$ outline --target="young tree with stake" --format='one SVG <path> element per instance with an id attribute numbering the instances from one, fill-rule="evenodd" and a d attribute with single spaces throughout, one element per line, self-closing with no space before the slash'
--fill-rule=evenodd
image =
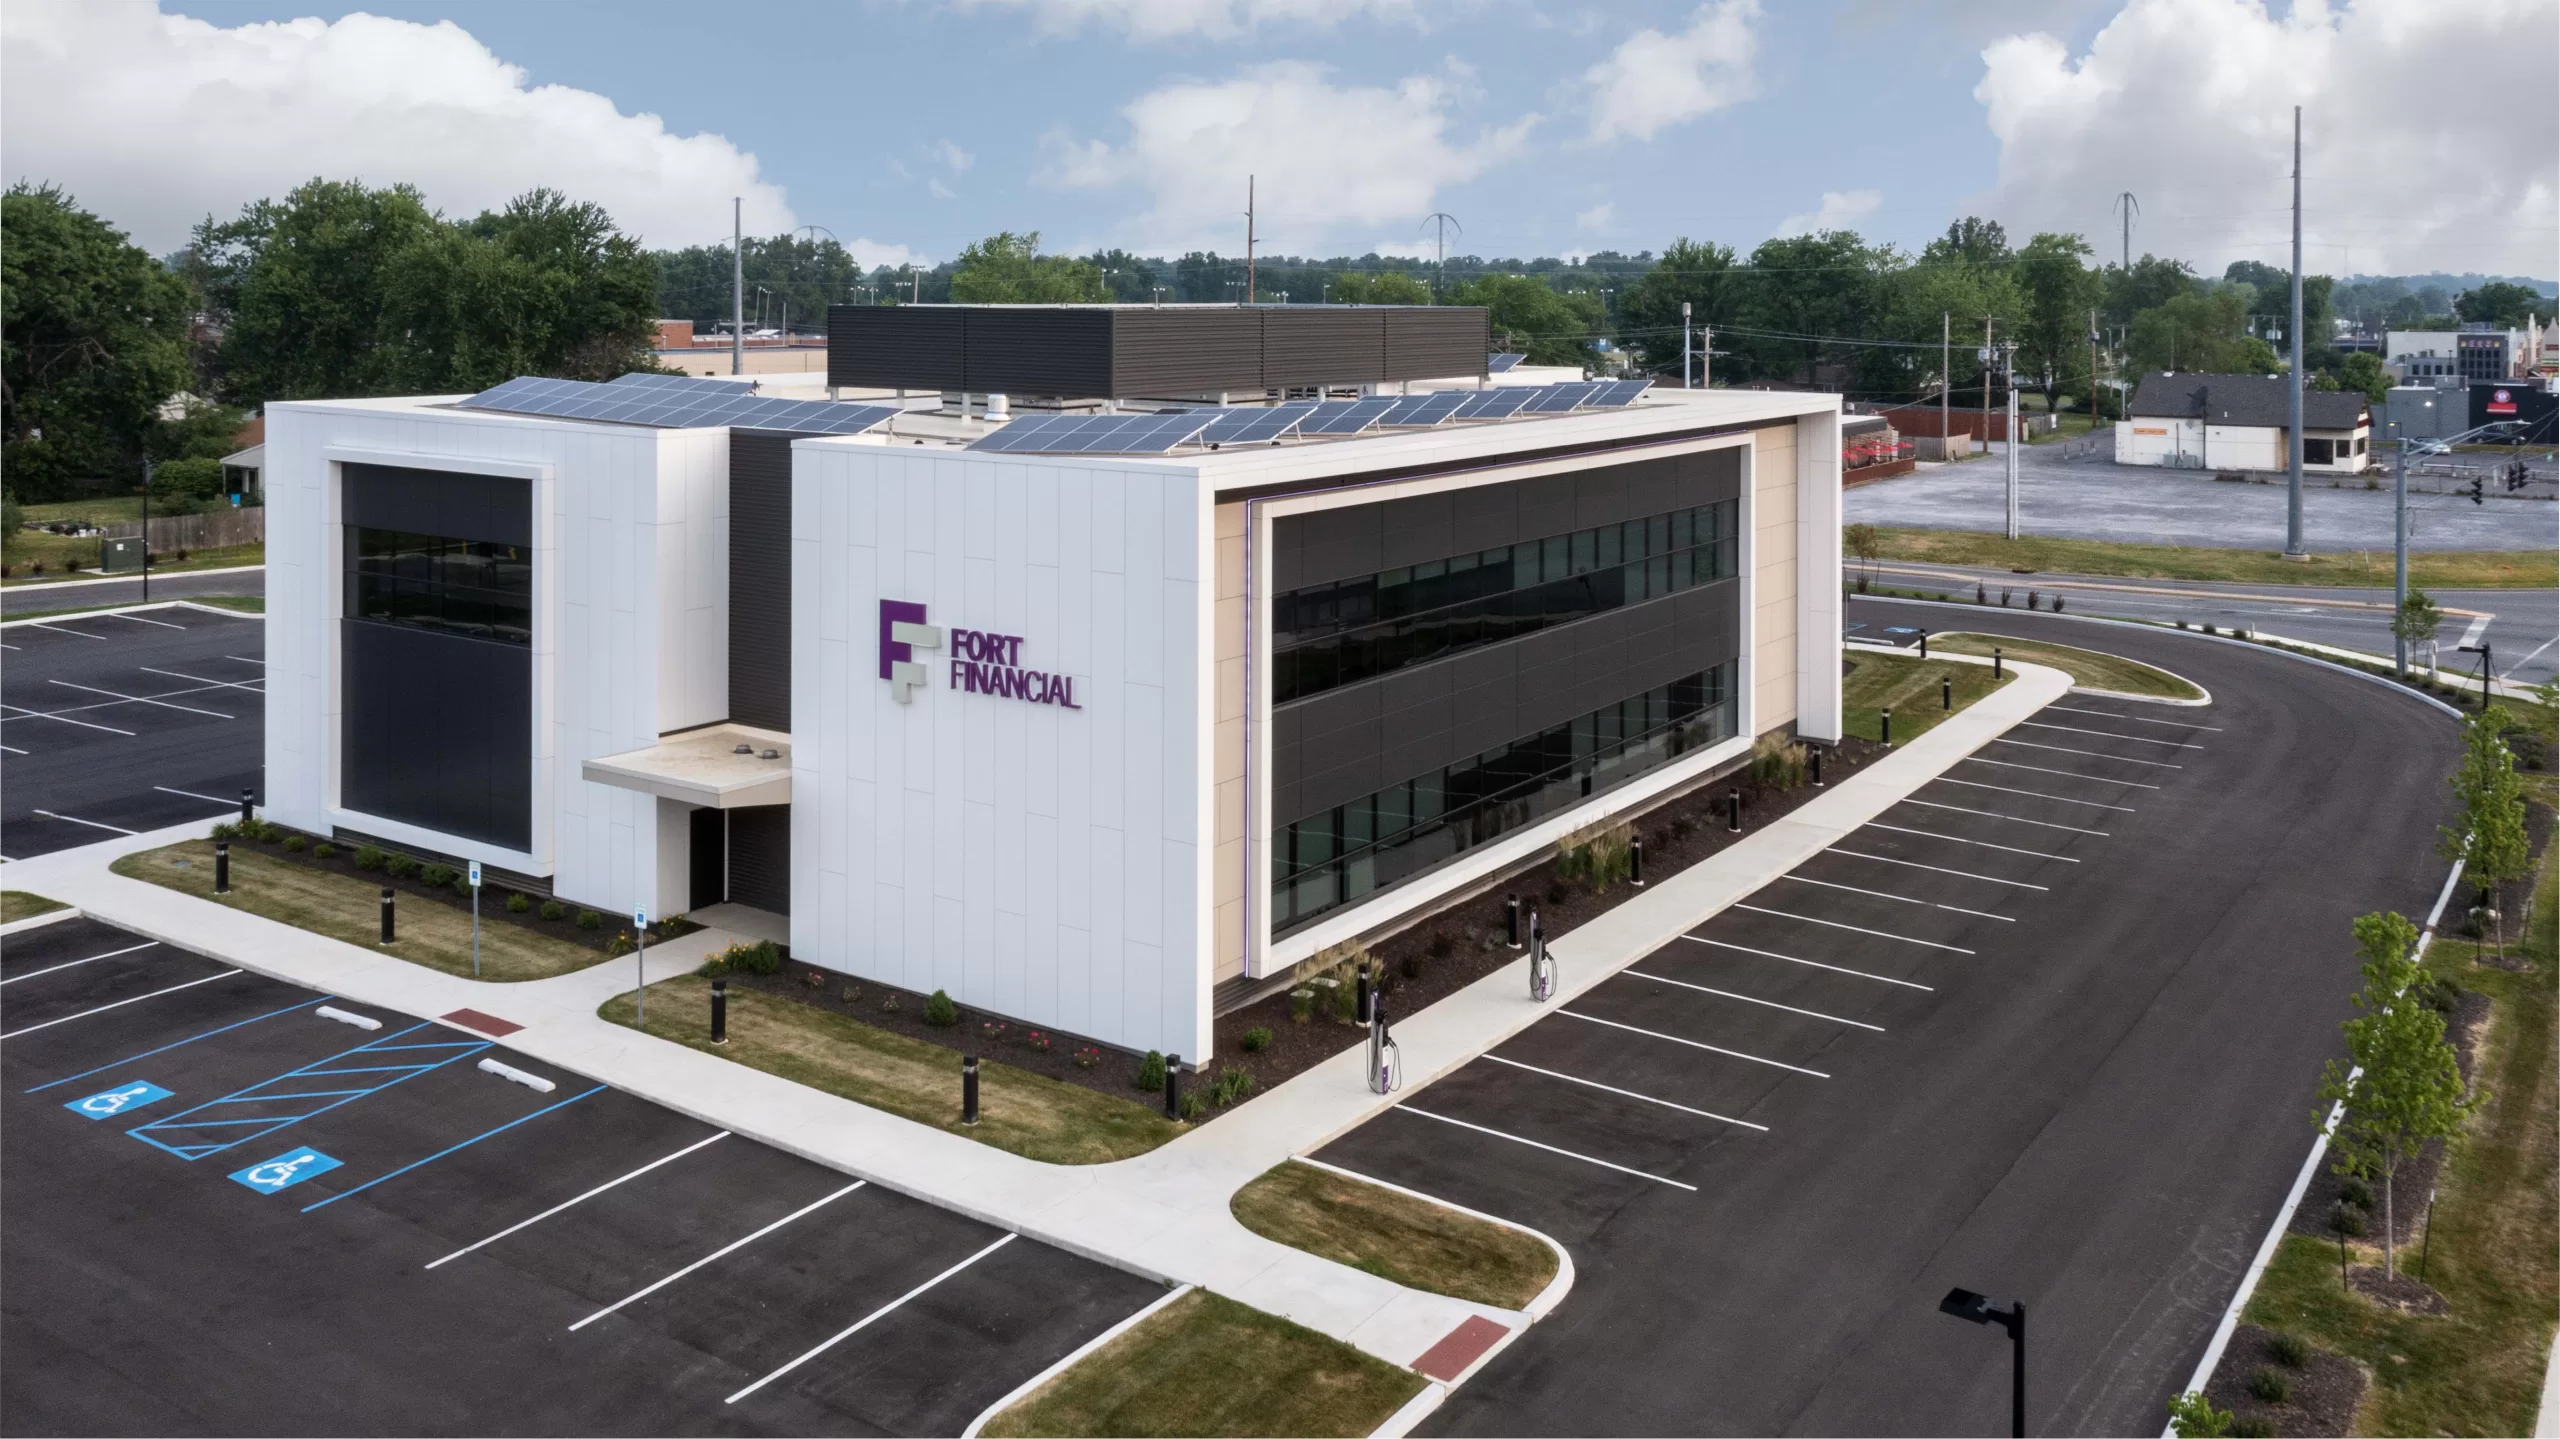
<path id="1" fill-rule="evenodd" d="M 2440 607 L 2422 590 L 2412 587 L 2402 605 L 2395 613 L 2391 626 L 2392 634 L 2406 646 L 2412 656 L 2421 644 L 2430 644 L 2443 624 L 2444 616 Z M 2430 655 L 2429 670 L 2434 669 L 2433 656 Z"/>
<path id="2" fill-rule="evenodd" d="M 2458 860 L 2481 894 L 2481 906 L 2489 910 L 2497 953 L 2503 959 L 2503 923 L 2496 906 L 2498 886 L 2527 874 L 2530 860 L 2522 784 L 2514 772 L 2513 756 L 2502 735 L 2503 717 L 2495 710 L 2467 715 L 2464 721 L 2464 756 L 2451 782 L 2461 808 L 2460 829 L 2440 828 L 2439 851 L 2447 860 Z"/>
<path id="3" fill-rule="evenodd" d="M 1842 537 L 1850 553 L 1861 562 L 1861 585 L 1872 579 L 1872 562 L 1881 555 L 1881 538 L 1877 527 L 1870 523 L 1861 522 L 1845 526 Z"/>
<path id="4" fill-rule="evenodd" d="M 2353 1002 L 2362 1013 L 2344 1022 L 2350 1060 L 2329 1062 L 2318 1097 L 2326 1104 L 2345 1106 L 2331 1139 L 2340 1154 L 2337 1173 L 2380 1172 L 2384 1202 L 2383 1242 L 2386 1280 L 2395 1275 L 2393 1179 L 2397 1166 L 2430 1139 L 2449 1138 L 2458 1132 L 2467 1107 L 2454 1046 L 2445 1038 L 2443 1016 L 2408 992 L 2422 974 L 2414 950 L 2418 931 L 2398 913 L 2382 912 L 2359 917 L 2353 924 L 2365 983 Z M 2315 1126 L 2327 1127 L 2328 1113 L 2315 1110 Z"/>

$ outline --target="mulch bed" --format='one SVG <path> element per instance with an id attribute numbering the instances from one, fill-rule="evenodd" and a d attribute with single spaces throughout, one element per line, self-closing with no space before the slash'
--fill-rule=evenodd
<path id="1" fill-rule="evenodd" d="M 1617 883 L 1601 894 L 1560 880 L 1554 857 L 1439 911 L 1370 947 L 1380 965 L 1391 1027 L 1522 957 L 1505 943 L 1506 895 L 1521 895 L 1524 913 L 1535 907 L 1550 943 L 1645 891 Z M 1718 853 L 1823 793 L 1807 783 L 1788 790 L 1767 787 L 1739 773 L 1713 778 L 1631 819 L 1644 844 L 1644 867 L 1648 888 Z M 1365 1030 L 1320 1014 L 1307 1023 L 1293 1023 L 1286 990 L 1216 1018 L 1214 1036 L 1220 1066 L 1251 1072 L 1258 1090 L 1277 1084 L 1365 1041 Z M 1877 744 L 1850 736 L 1823 754 L 1827 781 L 1844 778 L 1890 752 Z M 1728 830 L 1727 792 L 1735 787 L 1743 794 L 1743 828 L 1739 835 Z M 1269 1047 L 1248 1054 L 1242 1038 L 1256 1028 L 1270 1032 Z"/>
<path id="2" fill-rule="evenodd" d="M 2379 1266 L 2351 1266 L 2347 1278 L 2356 1290 L 2376 1302 L 2405 1313 L 2420 1314 L 2442 1314 L 2448 1312 L 2449 1304 L 2443 1295 L 2404 1270 L 2396 1269 L 2388 1278 Z"/>
<path id="3" fill-rule="evenodd" d="M 2469 907 L 2479 901 L 2479 890 L 2467 885 L 2456 896 L 2458 904 L 2449 906 L 2447 927 L 2453 932 L 2479 942 L 2476 963 L 2513 972 L 2528 972 L 2533 962 L 2522 953 L 2522 940 L 2527 933 L 2535 878 L 2550 858 L 2549 846 L 2554 825 L 2554 812 L 2538 803 L 2526 804 L 2527 853 L 2541 857 L 2541 864 L 2528 866 L 2526 873 L 2499 886 L 2493 903 L 2501 918 L 2492 925 L 2469 914 Z M 2490 948 L 2492 935 L 2502 932 L 2505 946 L 2503 954 Z"/>
<path id="4" fill-rule="evenodd" d="M 2301 1369 L 2287 1368 L 2275 1358 L 2271 1345 L 2273 1332 L 2253 1324 L 2238 1325 L 2205 1393 L 2210 1404 L 2234 1414 L 2234 1431 L 2286 1436 L 2339 1436 L 2346 1435 L 2369 1379 L 2361 1366 L 2347 1358 L 2314 1346 Z M 2288 1384 L 2287 1399 L 2274 1405 L 2259 1399 L 2248 1388 L 2250 1377 L 2262 1366 L 2281 1372 Z"/>
<path id="5" fill-rule="evenodd" d="M 2445 1159 L 2444 1142 L 2431 1141 L 2395 1168 L 2392 1188 L 2394 1245 L 2407 1246 L 2415 1240 L 2426 1213 L 2427 1195 L 2434 1188 Z M 2333 1242 L 2338 1232 L 2332 1223 L 2348 1181 L 2325 1162 L 2315 1175 L 2289 1225 L 2290 1231 Z M 2493 1006 L 2486 995 L 2466 989 L 2460 993 L 2446 1022 L 2466 1085 L 2471 1079 L 2482 1028 Z M 2365 1218 L 2365 1234 L 2351 1238 L 2373 1245 L 2381 1244 L 2381 1185 L 2368 1181 L 2376 1202 Z"/>

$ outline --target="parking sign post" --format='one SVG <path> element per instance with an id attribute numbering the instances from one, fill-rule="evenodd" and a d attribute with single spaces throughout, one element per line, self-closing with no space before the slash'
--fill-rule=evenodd
<path id="1" fill-rule="evenodd" d="M 476 859 L 468 862 L 468 881 L 472 897 L 473 953 L 473 974 L 476 980 L 481 974 L 480 943 L 480 894 L 482 879 L 481 863 Z"/>
<path id="2" fill-rule="evenodd" d="M 645 949 L 647 916 L 645 908 L 635 908 L 633 915 L 635 930 L 635 975 L 639 985 L 636 995 L 637 1021 L 645 1031 Z"/>

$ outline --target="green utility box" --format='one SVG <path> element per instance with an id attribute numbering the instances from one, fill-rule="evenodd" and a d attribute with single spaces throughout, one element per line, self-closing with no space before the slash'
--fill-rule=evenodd
<path id="1" fill-rule="evenodd" d="M 144 568 L 145 558 L 144 539 L 137 537 L 109 538 L 101 540 L 101 570 L 107 574 L 138 573 Z"/>

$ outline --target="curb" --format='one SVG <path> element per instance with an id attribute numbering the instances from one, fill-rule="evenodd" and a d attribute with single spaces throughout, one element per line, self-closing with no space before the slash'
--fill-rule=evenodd
<path id="1" fill-rule="evenodd" d="M 1451 1387 L 1436 1381 L 1428 1381 L 1423 1389 L 1371 1434 L 1370 1439 L 1402 1439 L 1445 1402 Z"/>
<path id="2" fill-rule="evenodd" d="M 1191 1292 L 1197 1285 L 1181 1284 L 1086 1342 L 1030 1378 L 980 1412 L 963 1431 L 961 1439 L 978 1439 L 985 1425 L 997 1415 L 1028 1396 L 1083 1359 Z"/>
<path id="3" fill-rule="evenodd" d="M 81 917 L 85 912 L 78 907 L 67 905 L 61 908 L 0 925 L 0 939 L 52 924 Z"/>
<path id="4" fill-rule="evenodd" d="M 1558 1258 L 1558 1275 L 1519 1312 L 1532 1324 L 1552 1313 L 1570 1291 L 1577 1273 L 1569 1252 L 1556 1240 L 1533 1227 L 1455 1204 L 1446 1200 L 1299 1154 L 1291 1156 L 1292 1161 L 1377 1187 L 1478 1220 L 1529 1235 L 1546 1244 Z M 1503 1347 L 1507 1340 L 1487 1351 L 1486 1358 Z"/>

